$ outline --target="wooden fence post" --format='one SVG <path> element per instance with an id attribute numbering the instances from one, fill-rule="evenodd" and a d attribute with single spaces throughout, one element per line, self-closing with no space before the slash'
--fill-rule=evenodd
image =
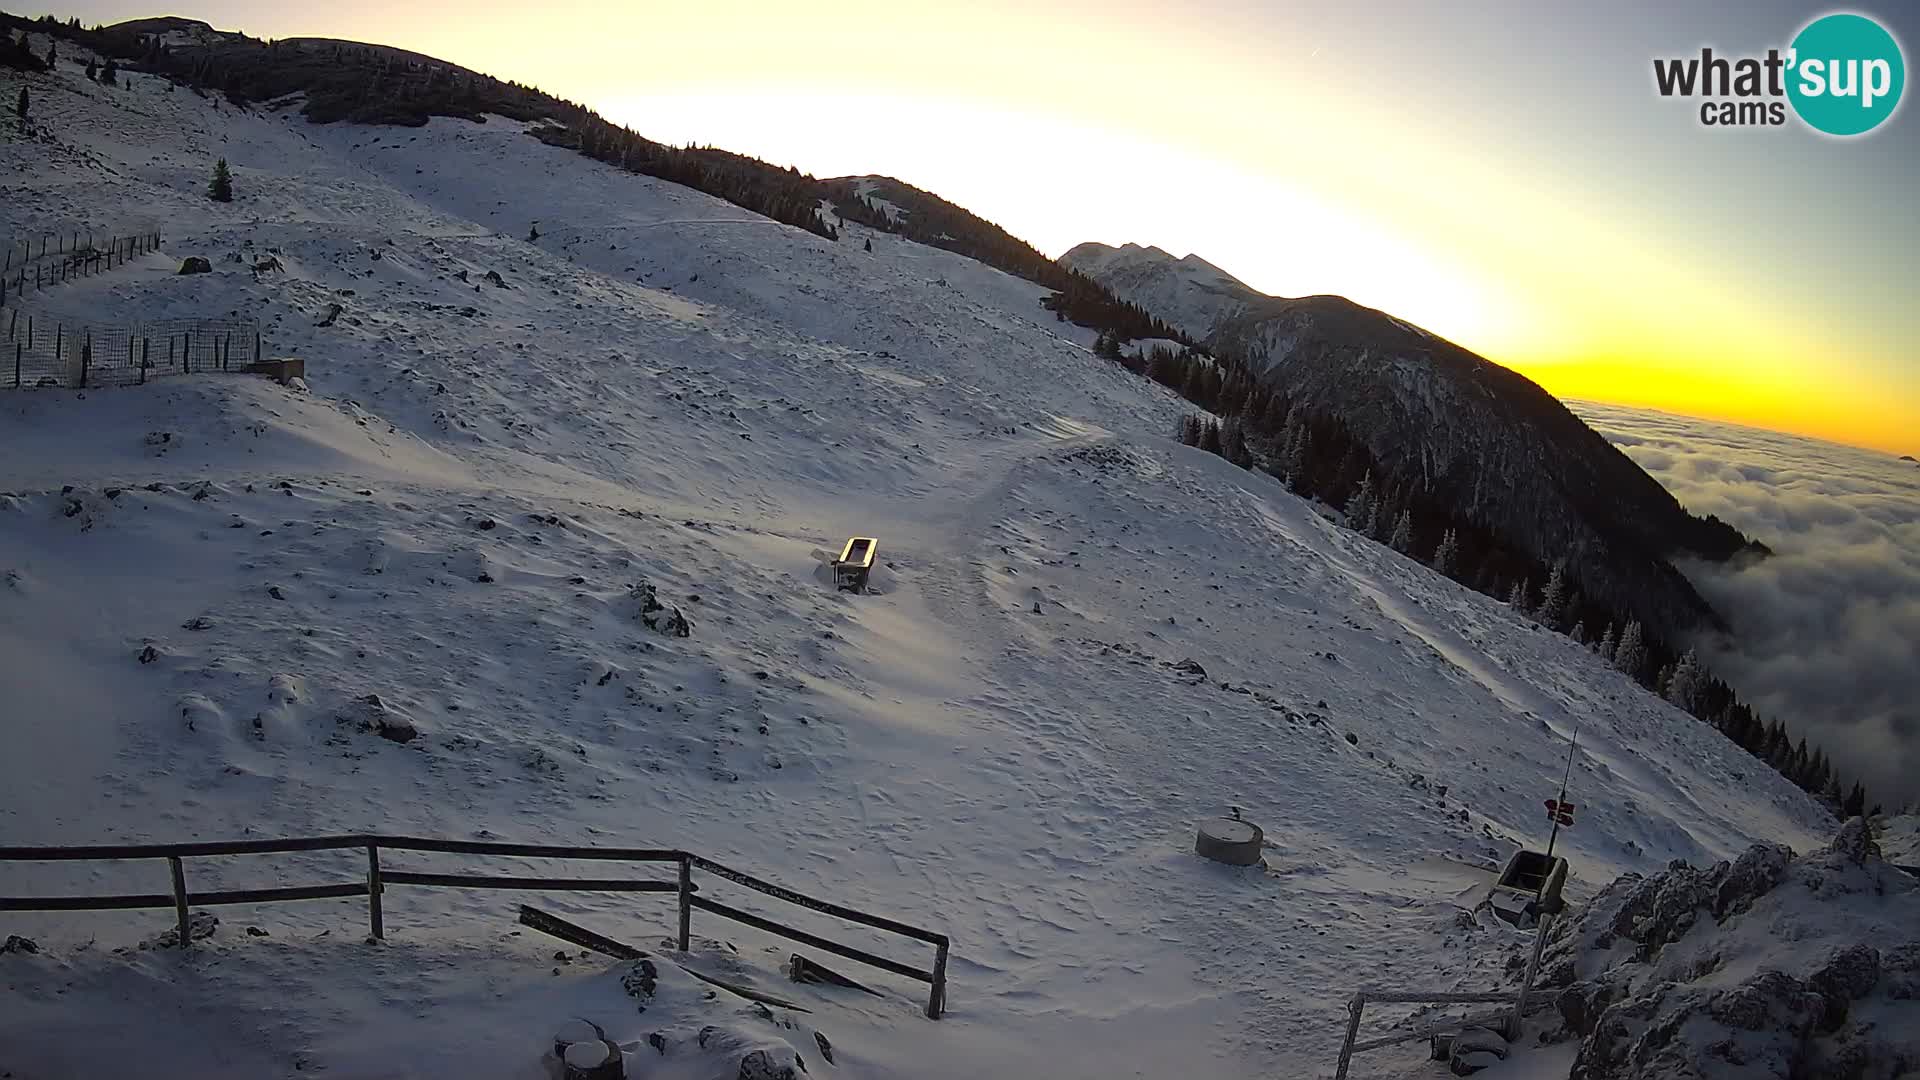
<path id="1" fill-rule="evenodd" d="M 366 847 L 368 862 L 368 880 L 369 910 L 371 934 L 374 939 L 384 939 L 384 930 L 382 900 L 382 884 L 377 844 L 370 844 Z"/>
<path id="2" fill-rule="evenodd" d="M 929 1019 L 940 1019 L 944 1011 L 946 992 L 946 972 L 950 945 L 948 941 L 943 939 L 937 946 L 937 951 L 932 973 L 931 985 L 926 1013 Z"/>
<path id="3" fill-rule="evenodd" d="M 678 949 L 684 953 L 690 949 L 690 924 L 692 908 L 691 857 L 687 852 L 680 852 L 678 867 Z"/>
<path id="4" fill-rule="evenodd" d="M 63 345 L 63 339 L 64 323 L 56 323 L 56 342 L 54 348 L 54 352 L 57 359 Z"/>
<path id="5" fill-rule="evenodd" d="M 85 389 L 87 385 L 92 354 L 90 330 L 83 344 L 81 354 L 80 389 Z"/>
<path id="6" fill-rule="evenodd" d="M 144 386 L 147 376 L 147 370 L 150 364 L 149 356 L 150 350 L 150 340 L 144 335 L 141 340 L 139 367 L 139 383 Z"/>
<path id="7" fill-rule="evenodd" d="M 17 390 L 21 385 L 22 353 L 22 344 L 16 340 L 16 353 L 14 369 L 14 386 Z"/>
<path id="8" fill-rule="evenodd" d="M 225 372 L 229 369 L 230 347 L 230 333 L 223 334 L 220 350 L 220 366 L 222 371 Z"/>
<path id="9" fill-rule="evenodd" d="M 179 945 L 182 949 L 190 947 L 190 937 L 189 916 L 183 868 L 181 858 L 177 856 L 168 856 L 172 879 L 173 892 L 178 923 Z"/>
<path id="10" fill-rule="evenodd" d="M 1350 1014 L 1348 1027 L 1336 1068 L 1336 1080 L 1346 1080 L 1353 1052 L 1352 1048 L 1356 1039 L 1366 999 L 1365 991 L 1357 991 L 1349 1003 Z"/>

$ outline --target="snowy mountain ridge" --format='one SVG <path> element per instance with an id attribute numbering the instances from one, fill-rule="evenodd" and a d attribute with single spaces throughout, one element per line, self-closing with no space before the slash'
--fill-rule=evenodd
<path id="1" fill-rule="evenodd" d="M 1059 257 L 1062 263 L 1096 279 L 1159 316 L 1197 341 L 1206 341 L 1225 323 L 1261 299 L 1263 295 L 1194 253 L 1178 258 L 1159 248 L 1128 243 L 1115 247 L 1095 242 L 1080 244 Z"/>
<path id="2" fill-rule="evenodd" d="M 669 975 L 641 1014 L 613 969 L 517 935 L 510 896 L 474 890 L 393 890 L 384 944 L 361 941 L 362 900 L 235 907 L 196 950 L 141 949 L 171 912 L 7 913 L 3 929 L 38 943 L 0 956 L 0 1066 L 20 1074 L 220 1078 L 291 1074 L 536 1077 L 557 1023 L 587 1014 L 660 1076 L 733 1075 L 754 1051 L 843 1077 L 1032 1075 L 1080 1077 L 1320 1075 L 1340 1040 L 1344 996 L 1362 982 L 1484 989 L 1525 935 L 1475 917 L 1487 864 L 1532 841 L 1576 730 L 1580 827 L 1560 837 L 1582 896 L 1624 871 L 1734 857 L 1760 839 L 1816 848 L 1833 824 L 1804 793 L 1564 637 L 1329 522 L 1273 480 L 1169 441 L 1182 401 L 1088 350 L 1094 335 L 1046 312 L 1043 287 L 944 250 L 849 222 L 837 241 L 528 137 L 524 121 L 435 118 L 420 128 L 326 124 L 192 94 L 138 71 L 102 87 L 66 62 L 33 80 L 32 136 L 0 143 L 0 164 L 26 182 L 0 211 L 10 235 L 73 226 L 163 233 L 167 253 L 26 298 L 35 318 L 106 324 L 231 314 L 260 320 L 273 352 L 306 360 L 306 387 L 208 373 L 107 390 L 0 390 L 0 844 L 135 843 L 358 831 L 697 850 L 799 890 L 951 935 L 949 1017 L 921 1018 L 914 983 L 859 968 L 877 998 L 787 983 L 776 972 L 797 946 L 701 914 L 687 965 L 771 988 L 813 1011 L 755 1010 Z M 157 863 L 9 864 L 8 894 L 141 893 L 168 887 Z M 364 868 L 324 853 L 192 863 L 193 889 L 352 881 Z M 674 917 L 669 901 L 575 892 L 543 901 L 616 938 L 657 950 Z M 1193 856 L 1193 823 L 1232 805 L 1268 831 L 1264 866 L 1231 870 Z M 837 593 L 824 563 L 849 534 L 880 538 L 873 592 Z M 686 615 L 690 636 L 666 636 L 635 616 L 644 585 Z M 881 952 L 898 946 L 803 912 L 802 927 Z M 203 196 L 214 158 L 233 165 L 234 203 Z M 525 864 L 481 859 L 429 869 L 528 874 Z M 1410 1054 L 1369 1059 L 1367 1077 L 1425 1068 Z M 410 741 L 368 731 L 369 695 Z M 208 257 L 213 273 L 175 274 L 187 256 Z"/>
<path id="3" fill-rule="evenodd" d="M 1675 557 L 1724 558 L 1763 550 L 1717 519 L 1694 519 L 1664 488 L 1544 390 L 1524 377 L 1409 323 L 1337 296 L 1265 297 L 1192 256 L 1177 260 L 1160 249 L 1081 244 L 1060 260 L 1187 332 L 1217 352 L 1242 359 L 1255 377 L 1311 413 L 1335 419 L 1366 447 L 1383 474 L 1375 481 L 1414 494 L 1548 566 L 1562 560 L 1585 594 L 1664 633 L 1724 623 L 1672 562 Z"/>

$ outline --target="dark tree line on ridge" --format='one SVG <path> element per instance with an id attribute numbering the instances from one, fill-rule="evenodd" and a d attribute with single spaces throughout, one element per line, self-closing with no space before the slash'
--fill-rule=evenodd
<path id="1" fill-rule="evenodd" d="M 1187 338 L 1078 271 L 1065 268 L 988 221 L 910 186 L 889 181 L 888 193 L 905 201 L 912 211 L 896 223 L 859 195 L 850 181 L 831 181 L 712 147 L 675 147 L 649 140 L 583 106 L 514 82 L 498 80 L 406 50 L 322 39 L 259 40 L 232 33 L 208 44 L 168 45 L 161 34 L 182 24 L 180 20 L 145 20 L 92 30 L 47 17 L 34 22 L 0 14 L 0 20 L 69 40 L 203 94 L 218 93 L 235 105 L 299 101 L 309 121 L 423 126 L 436 115 L 482 122 L 489 115 L 541 123 L 530 130 L 539 139 L 632 172 L 686 186 L 829 239 L 839 238 L 826 213 L 967 256 L 1055 291 L 1044 303 L 1060 319 L 1129 338 L 1154 337 L 1192 344 Z"/>
<path id="2" fill-rule="evenodd" d="M 1095 353 L 1161 383 L 1212 415 L 1183 417 L 1178 439 L 1247 469 L 1268 472 L 1296 494 L 1342 510 L 1347 526 L 1481 593 L 1504 601 L 1551 629 L 1571 637 L 1650 690 L 1707 723 L 1843 817 L 1880 812 L 1860 782 L 1848 786 L 1822 750 L 1791 736 L 1781 719 L 1763 719 L 1691 651 L 1674 649 L 1658 632 L 1582 595 L 1575 566 L 1544 564 L 1423 493 L 1416 484 L 1390 481 L 1367 449 L 1340 419 L 1294 402 L 1285 392 L 1259 384 L 1243 361 L 1190 349 L 1155 348 L 1148 356 L 1124 355 L 1119 338 L 1104 334 L 1096 341 Z"/>

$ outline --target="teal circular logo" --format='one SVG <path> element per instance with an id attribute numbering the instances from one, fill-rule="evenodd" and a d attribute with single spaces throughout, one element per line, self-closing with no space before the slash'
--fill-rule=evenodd
<path id="1" fill-rule="evenodd" d="M 1792 41 L 1788 96 L 1799 117 L 1816 130 L 1836 136 L 1853 136 L 1872 130 L 1894 114 L 1904 89 L 1904 60 L 1899 46 L 1890 33 L 1874 20 L 1855 13 L 1826 15 L 1806 25 Z"/>

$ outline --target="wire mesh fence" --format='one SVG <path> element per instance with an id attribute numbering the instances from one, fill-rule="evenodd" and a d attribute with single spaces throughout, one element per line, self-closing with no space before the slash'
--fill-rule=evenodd
<path id="1" fill-rule="evenodd" d="M 79 325 L 46 319 L 15 309 L 4 312 L 6 331 L 5 355 L 0 355 L 0 388 L 66 387 L 73 388 L 141 384 L 154 377 L 201 372 L 242 372 L 260 361 L 263 347 L 258 323 L 250 320 L 185 319 L 116 326 Z"/>
<path id="2" fill-rule="evenodd" d="M 96 241 L 91 233 L 44 234 L 35 240 L 10 243 L 0 255 L 0 309 L 16 301 L 24 294 L 115 268 L 132 258 L 157 250 L 162 238 L 156 233 L 107 238 Z"/>

